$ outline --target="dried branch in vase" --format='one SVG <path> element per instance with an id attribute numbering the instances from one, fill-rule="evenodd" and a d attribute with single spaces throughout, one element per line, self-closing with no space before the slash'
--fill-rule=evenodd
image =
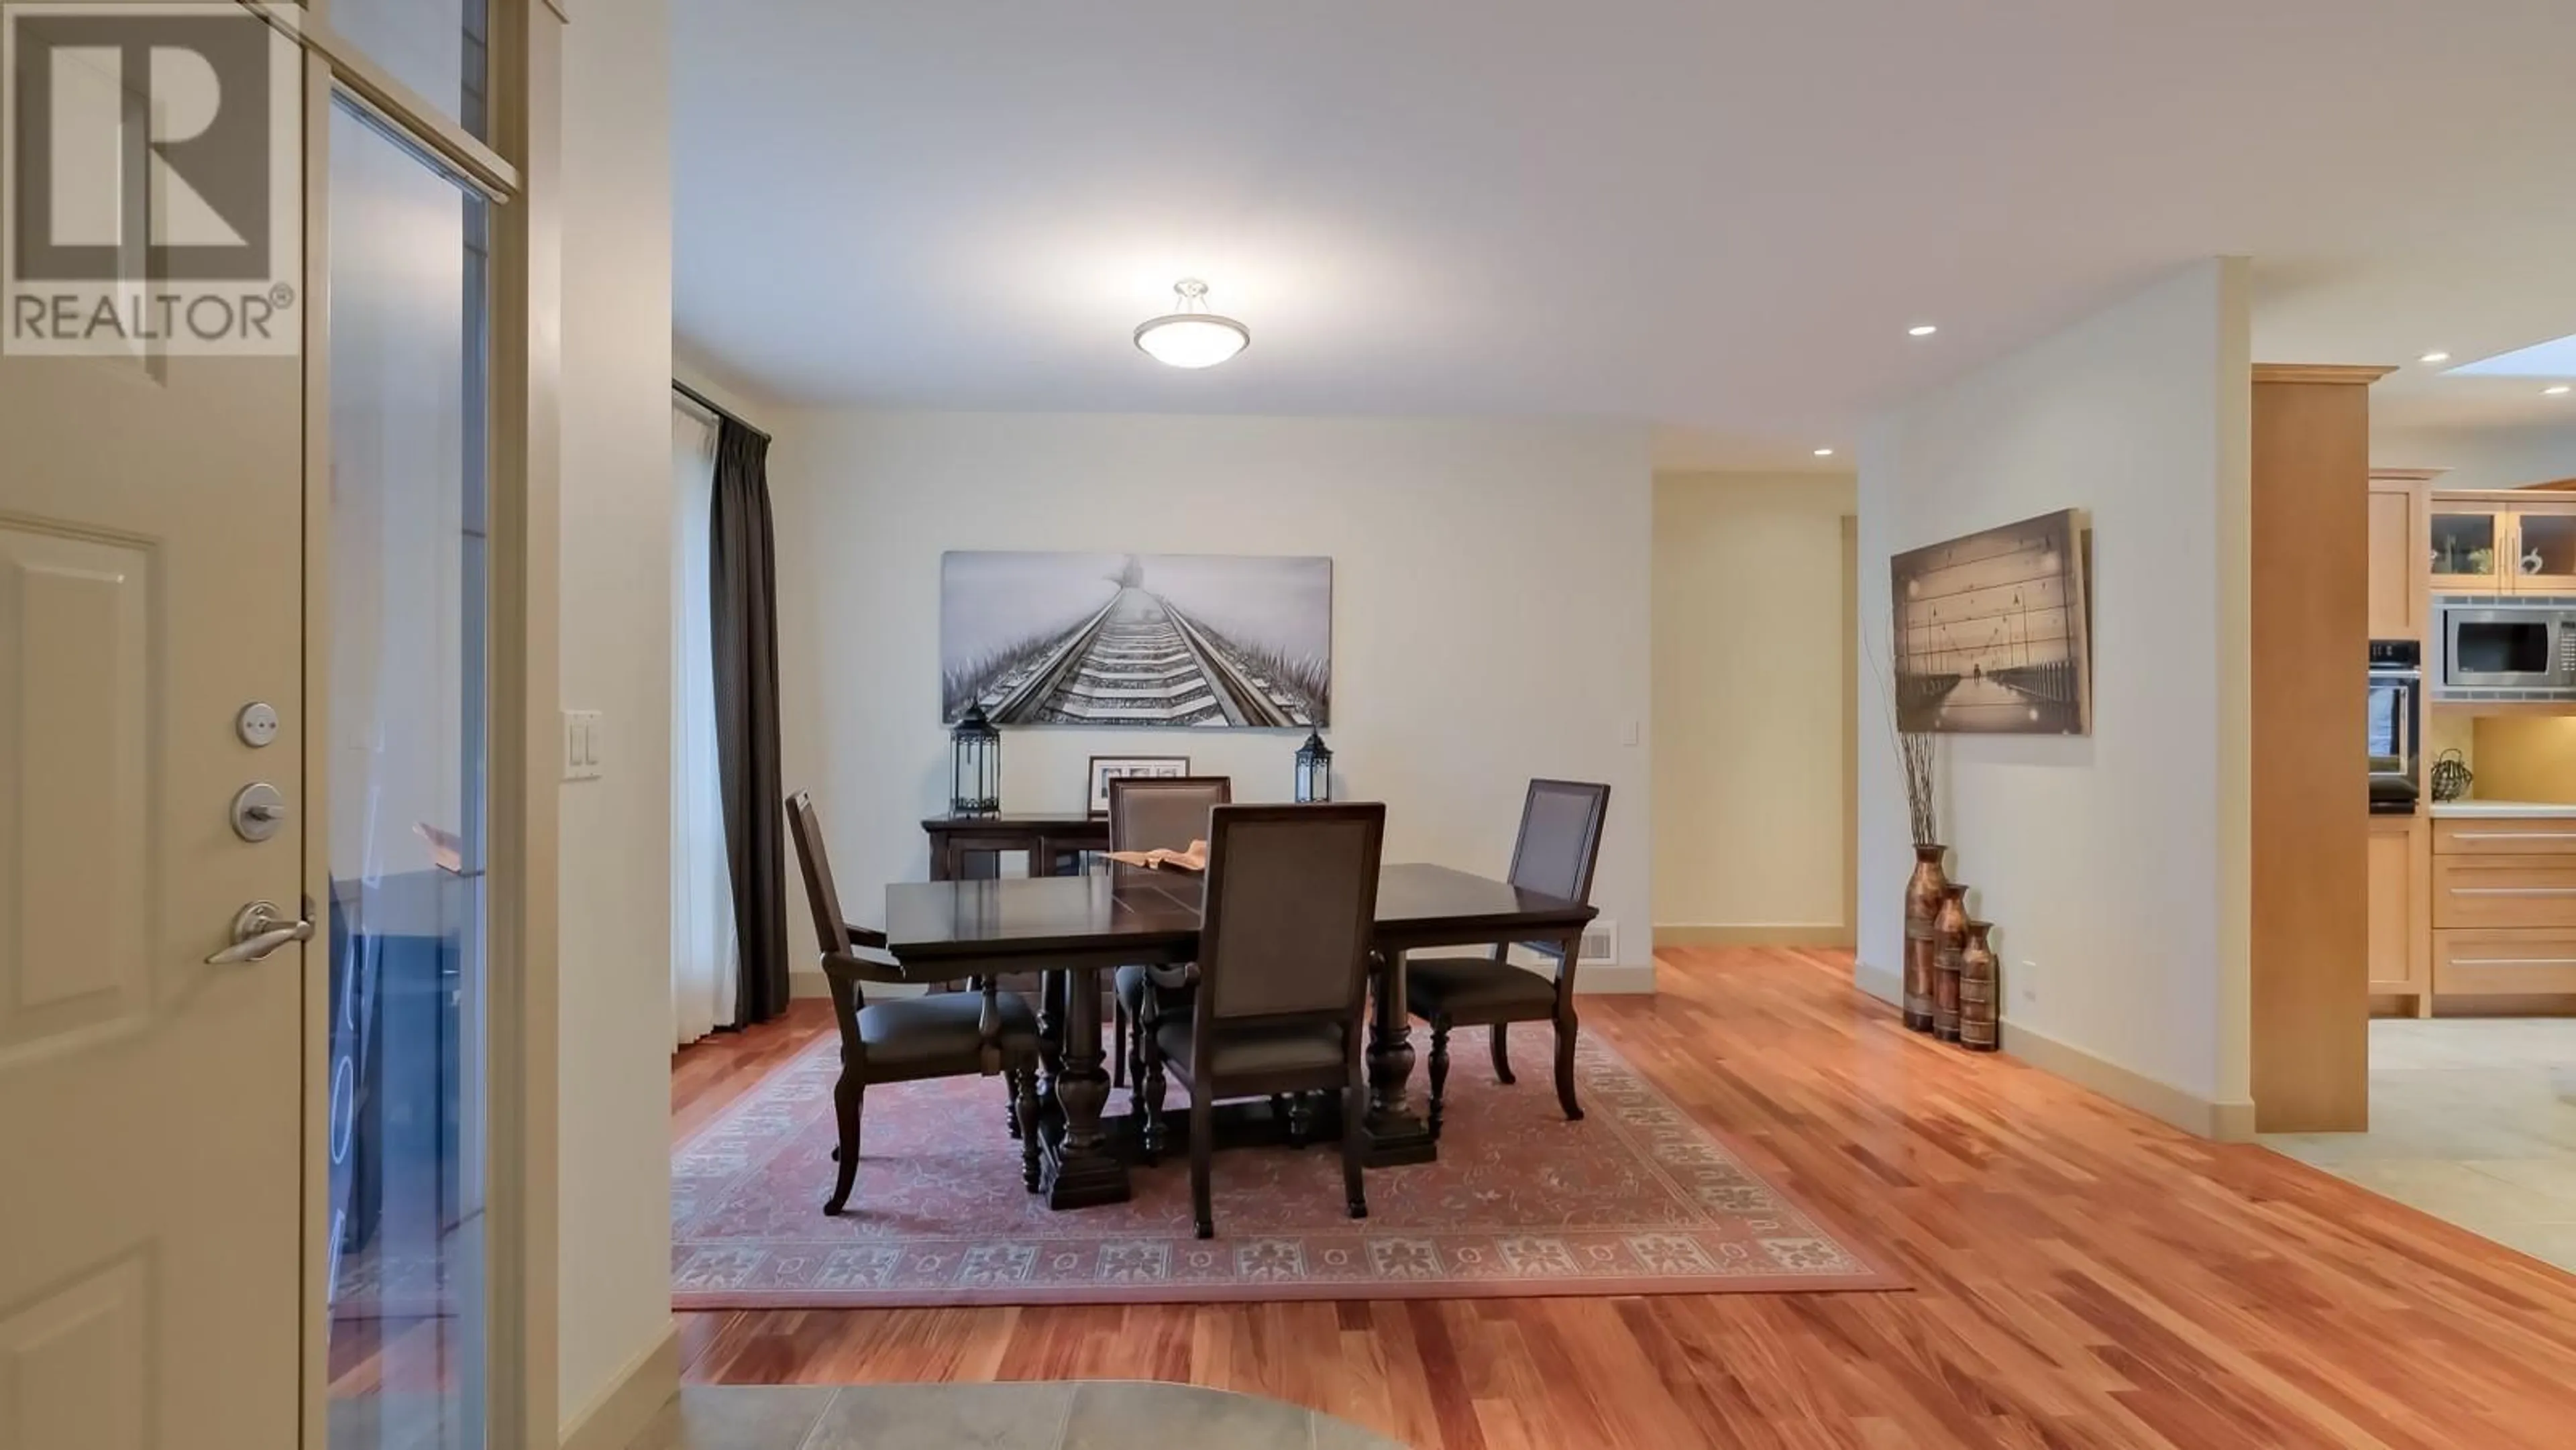
<path id="1" fill-rule="evenodd" d="M 1912 839 L 1918 847 L 1940 842 L 1936 775 L 1938 735 L 1927 732 L 1911 732 L 1894 729 L 1900 765 L 1905 781 Z M 1891 728 L 1899 717 L 1891 669 L 1881 663 L 1869 637 L 1864 633 L 1862 648 L 1885 701 Z"/>
<path id="2" fill-rule="evenodd" d="M 1935 773 L 1937 736 L 1922 732 L 1900 732 L 1898 736 L 1900 760 L 1904 775 L 1912 837 L 1917 844 L 1939 842 L 1937 819 L 1937 795 Z"/>

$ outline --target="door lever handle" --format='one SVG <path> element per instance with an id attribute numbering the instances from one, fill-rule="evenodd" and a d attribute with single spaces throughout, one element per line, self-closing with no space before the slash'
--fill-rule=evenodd
<path id="1" fill-rule="evenodd" d="M 261 961 L 287 944 L 311 941 L 315 927 L 309 918 L 290 921 L 281 918 L 275 904 L 259 900 L 244 907 L 232 922 L 234 944 L 204 959 L 208 965 L 234 965 Z"/>

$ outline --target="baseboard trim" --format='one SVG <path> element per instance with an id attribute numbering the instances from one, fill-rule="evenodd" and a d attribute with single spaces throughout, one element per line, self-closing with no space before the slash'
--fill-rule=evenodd
<path id="1" fill-rule="evenodd" d="M 2254 1137 L 2254 1106 L 2251 1101 L 2229 1103 L 2210 1100 L 2104 1059 L 2006 1019 L 2001 1025 L 2001 1048 L 2004 1053 L 2193 1134 L 2217 1142 L 2248 1142 Z"/>
<path id="2" fill-rule="evenodd" d="M 1854 933 L 1840 923 L 1785 923 L 1777 924 L 1675 924 L 1654 926 L 1653 943 L 1656 949 L 1688 947 L 1743 947 L 1766 946 L 1832 948 L 1848 949 L 1854 945 Z"/>
<path id="3" fill-rule="evenodd" d="M 1575 995 L 1650 995 L 1656 992 L 1656 968 L 1651 964 L 1614 964 L 1594 963 L 1581 966 L 1576 979 Z"/>
<path id="4" fill-rule="evenodd" d="M 1902 1006 L 1902 976 L 1897 970 L 1879 968 L 1865 961 L 1855 961 L 1854 980 L 1859 989 L 1891 1005 Z"/>
<path id="5" fill-rule="evenodd" d="M 560 1435 L 561 1450 L 628 1450 L 678 1392 L 680 1365 L 679 1329 L 676 1321 L 668 1322 L 655 1342 L 623 1368 L 589 1404 L 567 1421 Z"/>

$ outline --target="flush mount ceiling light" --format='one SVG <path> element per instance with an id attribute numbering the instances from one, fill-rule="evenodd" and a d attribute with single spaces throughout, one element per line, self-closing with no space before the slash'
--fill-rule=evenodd
<path id="1" fill-rule="evenodd" d="M 1936 325 L 1926 323 L 1913 326 L 1908 329 L 1909 335 L 1918 338 L 1931 336 L 1937 333 L 1938 329 Z"/>
<path id="2" fill-rule="evenodd" d="M 1835 451 L 1832 447 L 1813 449 L 1813 455 L 1817 457 L 1830 457 L 1834 455 Z"/>
<path id="3" fill-rule="evenodd" d="M 1213 366 L 1232 358 L 1250 344 L 1248 327 L 1238 321 L 1209 311 L 1205 299 L 1208 285 L 1196 279 L 1183 279 L 1173 285 L 1177 300 L 1175 311 L 1146 321 L 1134 331 L 1135 346 L 1157 360 L 1171 366 L 1196 369 Z"/>
<path id="4" fill-rule="evenodd" d="M 2424 354 L 2419 358 L 2419 362 L 2426 364 L 2436 364 L 2449 361 L 2452 355 L 2445 351 L 2435 351 Z"/>

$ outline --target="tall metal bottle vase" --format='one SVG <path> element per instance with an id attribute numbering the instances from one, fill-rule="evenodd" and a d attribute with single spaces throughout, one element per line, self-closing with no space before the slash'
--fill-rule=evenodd
<path id="1" fill-rule="evenodd" d="M 1964 904 L 1965 885 L 1953 882 L 1945 885 L 1940 910 L 1934 928 L 1936 947 L 1934 979 L 1934 1034 L 1939 1040 L 1955 1042 L 1960 1039 L 1960 985 L 1967 934 L 1967 915 Z"/>
<path id="2" fill-rule="evenodd" d="M 1937 954 L 1935 926 L 1946 882 L 1943 864 L 1947 847 L 1934 843 L 1916 843 L 1914 847 L 1916 861 L 1905 892 L 1905 947 L 1903 967 L 1903 1012 L 1905 1025 L 1912 1031 L 1931 1032 L 1935 1025 L 1933 983 Z"/>
<path id="3" fill-rule="evenodd" d="M 1960 958 L 1959 987 L 1959 1039 L 1962 1046 L 1973 1051 L 1990 1052 L 1999 1050 L 1999 982 L 1998 963 L 1989 940 L 1993 923 L 1973 919 L 1966 922 L 1967 940 Z"/>

